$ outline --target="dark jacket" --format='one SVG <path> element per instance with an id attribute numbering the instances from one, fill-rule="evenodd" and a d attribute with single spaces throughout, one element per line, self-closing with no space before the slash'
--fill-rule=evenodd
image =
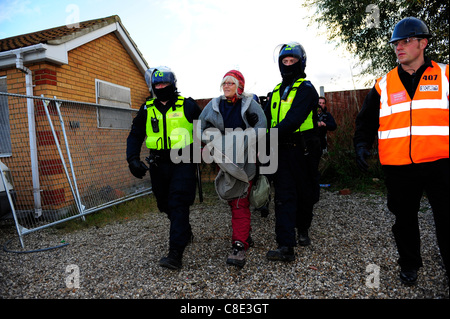
<path id="1" fill-rule="evenodd" d="M 318 114 L 318 121 L 321 122 L 319 121 L 325 122 L 326 126 L 319 127 L 319 133 L 321 145 L 322 150 L 326 148 L 327 147 L 327 143 L 326 136 L 328 131 L 332 131 L 336 130 L 337 126 L 337 125 L 333 116 L 328 112 L 326 107 L 324 107 L 321 114 Z"/>

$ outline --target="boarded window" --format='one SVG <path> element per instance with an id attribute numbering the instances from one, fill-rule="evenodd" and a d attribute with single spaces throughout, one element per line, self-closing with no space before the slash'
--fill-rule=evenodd
<path id="1" fill-rule="evenodd" d="M 98 107 L 98 124 L 100 128 L 126 129 L 130 129 L 132 121 L 131 108 L 131 92 L 130 88 L 125 87 L 115 84 L 99 80 L 96 80 L 96 88 L 97 104 L 104 105 L 110 107 Z"/>
<path id="2" fill-rule="evenodd" d="M 9 118 L 9 114 L 8 97 L 4 95 L 0 95 L 0 157 L 5 156 L 10 156 L 12 152 L 11 143 L 10 129 Z M 6 77 L 0 77 L 0 92 L 3 92 L 7 93 L 7 81 Z"/>

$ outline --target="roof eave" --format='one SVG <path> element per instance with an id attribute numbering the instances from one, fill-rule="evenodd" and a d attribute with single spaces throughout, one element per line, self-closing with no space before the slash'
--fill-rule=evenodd
<path id="1" fill-rule="evenodd" d="M 16 65 L 16 59 L 17 53 L 23 53 L 23 62 L 26 64 L 45 61 L 59 65 L 68 64 L 68 52 L 78 47 L 112 32 L 116 34 L 118 38 L 143 75 L 148 68 L 147 63 L 126 30 L 118 20 L 117 22 L 110 24 L 98 29 L 91 29 L 90 32 L 81 32 L 77 37 L 67 38 L 59 42 L 51 40 L 51 44 L 44 44 L 42 43 L 8 51 L 0 52 L 0 68 L 12 67 Z"/>

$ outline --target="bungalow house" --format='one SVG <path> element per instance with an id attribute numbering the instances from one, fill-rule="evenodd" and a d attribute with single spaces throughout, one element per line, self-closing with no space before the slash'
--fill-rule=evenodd
<path id="1" fill-rule="evenodd" d="M 100 204 L 92 199 L 93 194 L 107 193 L 109 199 L 123 196 L 133 188 L 139 188 L 138 182 L 128 171 L 125 156 L 125 145 L 132 118 L 150 93 L 143 75 L 149 67 L 118 16 L 114 16 L 82 22 L 75 25 L 63 26 L 7 38 L 0 40 L 0 92 L 9 93 L 0 97 L 0 160 L 11 170 L 17 195 L 18 205 L 23 209 L 41 212 L 60 210 L 72 202 L 77 202 L 75 194 L 79 191 L 81 200 L 80 207 L 88 208 Z M 73 190 L 67 177 L 67 169 L 72 159 L 78 188 Z M 59 106 L 64 120 L 64 130 L 58 116 Z M 61 101 L 59 105 L 43 97 Z M 68 149 L 69 145 L 72 158 L 68 158 Z M 44 98 L 25 98 L 24 95 Z M 58 150 L 58 140 L 63 153 Z M 21 190 L 29 195 L 18 194 Z M 64 141 L 67 136 L 68 146 Z"/>

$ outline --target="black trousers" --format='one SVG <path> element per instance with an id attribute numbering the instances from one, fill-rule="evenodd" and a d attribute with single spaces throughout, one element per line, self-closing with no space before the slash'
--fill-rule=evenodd
<path id="1" fill-rule="evenodd" d="M 158 209 L 162 212 L 166 213 L 170 221 L 170 228 L 169 249 L 177 250 L 182 253 L 189 241 L 191 234 L 191 227 L 189 219 L 190 211 L 190 206 L 194 203 L 196 194 L 196 164 L 190 163 L 184 163 L 174 164 L 169 160 L 150 165 L 150 173 L 152 185 L 152 189 L 157 201 Z"/>
<path id="2" fill-rule="evenodd" d="M 421 245 L 418 217 L 418 213 L 422 196 L 425 193 L 432 208 L 436 229 L 436 234 L 439 248 L 448 276 L 449 258 L 449 175 L 449 158 L 433 162 L 398 166 L 383 166 L 386 177 L 386 184 L 388 192 L 387 197 L 387 204 L 389 209 L 396 217 L 395 222 L 392 228 L 399 255 L 398 263 L 402 269 L 417 269 L 423 266 L 420 249 L 420 243 Z"/>
<path id="3" fill-rule="evenodd" d="M 300 231 L 306 230 L 310 227 L 313 216 L 313 207 L 318 199 L 318 184 L 316 172 L 311 169 L 310 157 L 306 156 L 304 148 L 299 145 L 292 147 L 279 146 L 278 167 L 277 171 L 273 176 L 273 181 L 275 192 L 275 215 L 276 221 L 275 225 L 276 239 L 278 246 L 296 247 L 296 228 Z"/>

